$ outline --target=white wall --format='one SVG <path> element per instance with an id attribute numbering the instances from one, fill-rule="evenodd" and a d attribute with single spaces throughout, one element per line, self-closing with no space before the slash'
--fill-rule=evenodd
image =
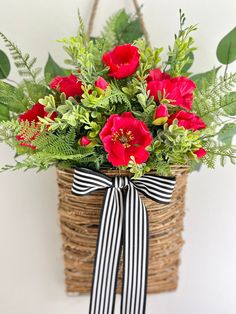
<path id="1" fill-rule="evenodd" d="M 36 174 L 32 171 L 0 174 L 0 314 L 63 314 L 88 313 L 88 297 L 72 298 L 66 297 L 63 290 L 63 267 L 60 248 L 61 244 L 57 215 L 57 189 L 55 181 L 55 170 L 52 169 L 45 173 Z M 149 296 L 147 306 L 147 314 L 236 314 L 236 267 L 236 206 L 235 202 L 236 180 L 236 168 L 230 165 L 224 168 L 219 168 L 214 171 L 204 169 L 199 173 L 190 175 L 187 199 L 187 210 L 184 237 L 186 241 L 182 256 L 179 287 L 178 292 Z M 0 0 L 0 30 L 19 45 L 21 49 L 37 56 L 39 65 L 45 64 L 48 50 L 61 65 L 65 54 L 55 40 L 76 32 L 77 23 L 76 14 L 78 6 L 86 21 L 92 4 L 87 0 L 43 0 L 39 1 L 31 0 Z M 236 1 L 232 0 L 217 1 L 213 0 L 179 0 L 171 1 L 143 0 L 146 23 L 153 43 L 158 46 L 168 45 L 177 29 L 179 7 L 185 11 L 189 22 L 200 24 L 196 39 L 199 49 L 196 55 L 195 71 L 203 71 L 216 64 L 215 48 L 221 37 L 235 26 Z M 102 0 L 96 22 L 95 33 L 98 33 L 104 20 L 112 13 L 123 6 L 131 10 L 132 6 L 131 0 Z M 0 164 L 13 163 L 13 153 L 5 146 L 1 144 Z M 16 72 L 12 71 L 12 78 L 17 79 Z"/>

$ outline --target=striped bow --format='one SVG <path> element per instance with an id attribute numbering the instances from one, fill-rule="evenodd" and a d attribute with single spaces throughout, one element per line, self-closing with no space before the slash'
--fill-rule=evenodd
<path id="1" fill-rule="evenodd" d="M 122 245 L 123 247 L 123 283 L 121 305 L 121 314 L 145 314 L 146 304 L 147 276 L 148 262 L 148 222 L 147 211 L 137 191 L 142 193 L 147 197 L 157 202 L 164 203 L 170 203 L 175 183 L 175 178 L 167 178 L 151 175 L 145 175 L 136 180 L 125 176 L 118 176 L 111 178 L 101 173 L 93 171 L 89 169 L 80 168 L 75 170 L 72 193 L 82 196 L 100 189 L 105 189 L 106 191 L 100 222 L 99 234 L 97 242 L 96 256 L 94 268 L 93 283 L 91 294 L 89 314 L 114 314 L 117 277 Z"/>

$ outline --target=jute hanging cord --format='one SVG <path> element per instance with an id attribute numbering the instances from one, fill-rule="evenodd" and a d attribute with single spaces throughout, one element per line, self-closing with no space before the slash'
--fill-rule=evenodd
<path id="1" fill-rule="evenodd" d="M 135 6 L 136 13 L 139 19 L 142 30 L 146 41 L 149 46 L 150 46 L 150 41 L 149 37 L 145 24 L 144 19 L 142 14 L 141 9 L 139 5 L 137 0 L 133 0 L 134 8 Z M 90 37 L 92 33 L 95 19 L 97 13 L 99 2 L 101 0 L 94 0 L 90 16 L 88 26 L 87 33 L 88 37 Z"/>

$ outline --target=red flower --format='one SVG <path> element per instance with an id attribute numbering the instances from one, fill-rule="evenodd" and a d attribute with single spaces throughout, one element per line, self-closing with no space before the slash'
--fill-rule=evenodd
<path id="1" fill-rule="evenodd" d="M 20 146 L 24 146 L 29 147 L 36 150 L 36 146 L 32 145 L 31 142 L 32 141 L 39 135 L 39 127 L 38 129 L 37 124 L 39 121 L 39 117 L 44 118 L 49 115 L 45 110 L 45 106 L 39 103 L 35 103 L 32 108 L 27 111 L 19 116 L 19 121 L 21 122 L 25 121 L 32 122 L 29 124 L 35 123 L 35 132 L 34 134 L 30 139 L 25 137 L 27 136 L 24 133 L 24 132 L 16 136 L 16 139 L 20 142 Z M 54 120 L 57 115 L 57 113 L 55 112 L 51 114 L 50 119 Z"/>
<path id="2" fill-rule="evenodd" d="M 103 143 L 105 151 L 108 153 L 108 161 L 112 163 L 113 166 L 127 166 L 132 156 L 134 157 L 137 164 L 141 164 L 147 160 L 150 154 L 146 151 L 146 147 L 150 145 L 152 141 L 152 136 L 145 123 L 133 117 L 132 112 L 125 112 L 120 116 L 116 114 L 111 115 L 107 121 L 100 134 L 100 137 Z"/>
<path id="3" fill-rule="evenodd" d="M 158 68 L 152 70 L 150 70 L 149 75 L 146 80 L 148 81 L 146 82 L 155 81 L 161 81 L 166 79 L 170 79 L 171 78 L 170 75 L 164 72 L 160 72 L 162 71 Z"/>
<path id="4" fill-rule="evenodd" d="M 91 142 L 91 141 L 87 136 L 83 136 L 79 141 L 79 144 L 82 146 L 86 146 L 90 144 Z"/>
<path id="5" fill-rule="evenodd" d="M 162 72 L 158 69 L 150 71 L 150 74 L 147 79 L 148 84 L 147 85 L 147 90 L 150 91 L 150 96 L 153 96 L 155 101 L 159 102 L 158 97 L 160 93 L 162 97 L 169 100 L 171 105 L 174 105 L 182 107 L 188 110 L 190 110 L 192 106 L 193 96 L 193 92 L 196 87 L 195 83 L 186 77 L 181 76 L 181 77 L 172 78 L 167 74 Z"/>
<path id="6" fill-rule="evenodd" d="M 156 125 L 162 125 L 167 122 L 168 118 L 168 110 L 166 105 L 162 104 L 160 104 L 157 108 L 155 112 L 153 124 Z"/>
<path id="7" fill-rule="evenodd" d="M 203 158 L 207 153 L 207 151 L 205 149 L 201 148 L 199 149 L 195 151 L 194 150 L 194 154 L 196 154 L 197 158 Z"/>
<path id="8" fill-rule="evenodd" d="M 126 45 L 117 46 L 112 50 L 104 54 L 102 58 L 103 63 L 109 67 L 109 76 L 113 77 L 117 79 L 122 79 L 131 76 L 136 70 L 139 64 L 140 55 L 139 54 L 138 48 L 130 44 L 124 44 Z"/>
<path id="9" fill-rule="evenodd" d="M 178 126 L 183 127 L 186 129 L 189 129 L 195 131 L 197 130 L 206 128 L 206 126 L 202 119 L 194 114 L 182 110 L 180 111 L 179 111 L 174 114 L 170 115 L 170 116 L 167 122 L 169 126 L 170 125 L 173 123 L 174 119 L 177 119 L 178 121 Z"/>
<path id="10" fill-rule="evenodd" d="M 101 77 L 97 77 L 99 78 L 95 81 L 95 87 L 96 87 L 104 91 L 105 90 L 106 90 L 109 85 L 105 79 Z"/>
<path id="11" fill-rule="evenodd" d="M 64 92 L 67 98 L 71 96 L 74 97 L 78 96 L 82 96 L 83 92 L 82 87 L 82 83 L 75 75 L 71 74 L 70 76 L 56 76 L 52 81 L 50 84 L 50 88 L 54 90 L 59 91 L 60 93 Z"/>
<path id="12" fill-rule="evenodd" d="M 105 94 L 104 93 L 104 91 L 108 88 L 109 84 L 105 79 L 99 76 L 97 80 L 95 82 L 95 87 L 98 94 L 99 95 Z"/>
<path id="13" fill-rule="evenodd" d="M 192 107 L 193 96 L 193 92 L 196 87 L 195 83 L 191 80 L 186 77 L 178 77 L 171 79 L 171 81 L 174 86 L 174 87 L 170 92 L 169 90 L 168 99 L 173 100 L 175 101 L 171 102 L 172 105 L 176 105 L 184 108 L 188 110 L 190 110 Z"/>

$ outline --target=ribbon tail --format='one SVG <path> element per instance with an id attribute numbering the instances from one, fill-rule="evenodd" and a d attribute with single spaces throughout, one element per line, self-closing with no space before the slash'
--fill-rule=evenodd
<path id="1" fill-rule="evenodd" d="M 101 219 L 99 233 L 97 243 L 97 247 L 93 279 L 93 284 L 91 293 L 89 314 L 113 314 L 114 310 L 118 267 L 119 267 L 119 263 L 121 247 L 122 228 L 123 216 L 123 196 L 121 191 L 113 188 L 109 188 L 106 193 L 103 207 L 101 215 Z"/>
<path id="2" fill-rule="evenodd" d="M 145 314 L 146 310 L 147 275 L 148 259 L 148 220 L 147 211 L 143 203 L 138 194 L 138 192 L 131 182 L 127 190 L 124 218 L 124 262 L 123 283 L 123 287 L 121 305 L 121 314 Z"/>

